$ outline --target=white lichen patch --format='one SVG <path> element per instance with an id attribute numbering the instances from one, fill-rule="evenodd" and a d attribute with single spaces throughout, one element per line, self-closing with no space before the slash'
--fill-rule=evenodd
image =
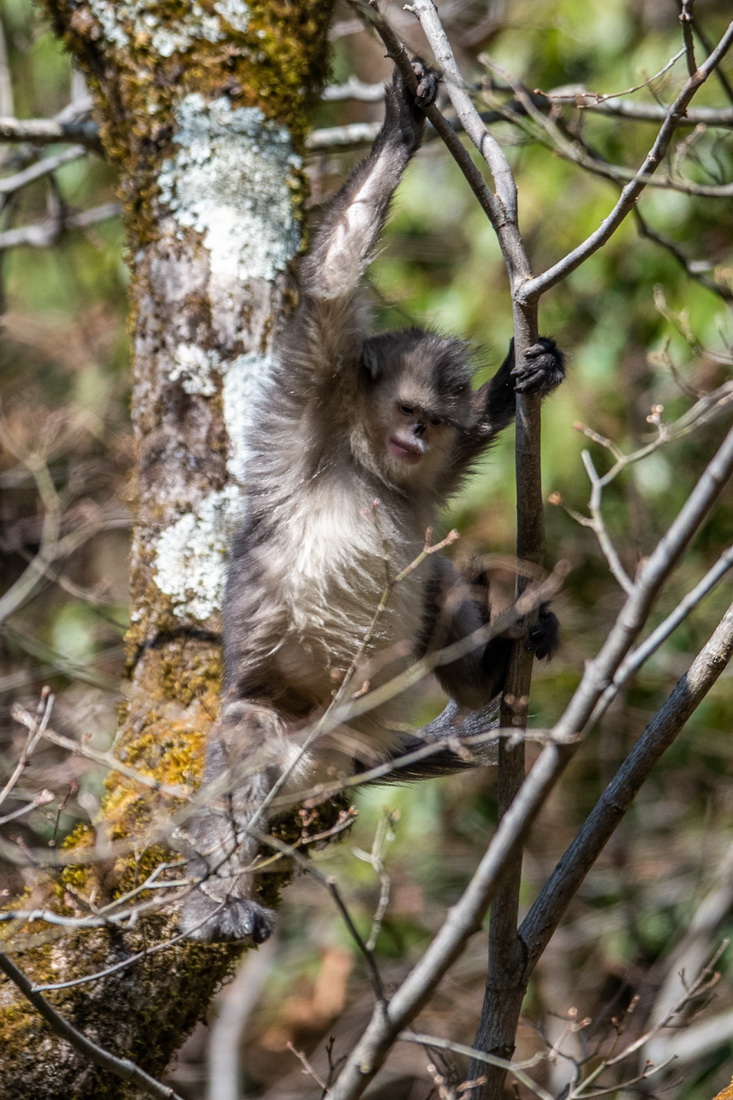
<path id="1" fill-rule="evenodd" d="M 223 596 L 228 548 L 243 510 L 243 495 L 240 489 L 231 486 L 205 497 L 195 510 L 185 514 L 162 533 L 158 543 L 155 564 L 155 580 L 159 590 L 171 597 L 173 613 L 182 618 L 204 621 L 221 608 Z"/>
<path id="2" fill-rule="evenodd" d="M 275 363 L 274 357 L 249 353 L 221 366 L 224 373 L 222 392 L 223 413 L 229 440 L 228 472 L 239 484 L 244 484 L 246 466 L 252 450 L 247 441 L 251 439 L 255 411 Z"/>
<path id="3" fill-rule="evenodd" d="M 217 301 L 217 288 L 226 294 L 228 284 L 249 279 L 271 280 L 282 271 L 299 246 L 300 230 L 292 206 L 289 182 L 301 159 L 294 154 L 288 129 L 268 120 L 258 108 L 234 108 L 224 96 L 208 104 L 198 92 L 186 96 L 177 108 L 177 130 L 174 139 L 180 150 L 164 163 L 159 177 L 160 194 L 179 226 L 199 231 L 209 252 L 212 281 L 211 299 Z"/>
<path id="4" fill-rule="evenodd" d="M 248 5 L 241 0 L 215 0 L 208 10 L 195 0 L 186 13 L 179 8 L 167 13 L 164 5 L 143 0 L 114 3 L 107 0 L 90 0 L 90 8 L 102 27 L 105 38 L 111 45 L 123 49 L 128 48 L 132 35 L 139 42 L 141 35 L 149 35 L 151 48 L 162 57 L 170 57 L 176 52 L 185 52 L 201 39 L 214 43 L 225 40 L 232 30 L 242 32 L 248 29 L 250 12 Z"/>
<path id="5" fill-rule="evenodd" d="M 169 375 L 171 382 L 180 379 L 184 390 L 190 394 L 198 394 L 204 396 L 213 396 L 217 390 L 216 380 L 214 371 L 220 367 L 218 356 L 212 352 L 208 352 L 196 344 L 180 343 L 175 350 L 174 364 Z"/>

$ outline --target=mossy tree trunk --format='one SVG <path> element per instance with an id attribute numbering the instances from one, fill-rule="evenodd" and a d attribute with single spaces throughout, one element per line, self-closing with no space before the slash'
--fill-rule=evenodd
<path id="1" fill-rule="evenodd" d="M 220 661 L 218 631 L 225 548 L 244 491 L 241 481 L 251 399 L 267 372 L 273 332 L 285 303 L 288 264 L 299 247 L 303 181 L 298 154 L 326 65 L 326 30 L 333 0 L 201 0 L 172 3 L 45 0 L 53 25 L 91 82 L 106 153 L 119 168 L 131 270 L 131 324 L 134 353 L 135 517 L 131 566 L 133 623 L 129 638 L 130 699 L 117 752 L 126 762 L 166 783 L 191 784 L 199 773 L 206 730 L 216 712 Z M 175 944 L 105 977 L 47 995 L 60 1012 L 85 1034 L 155 1074 L 162 1071 L 188 1028 L 199 1018 L 232 960 L 232 951 Z M 115 1097 L 129 1095 L 119 1079 L 96 1069 L 51 1031 L 10 986 L 0 994 L 0 1047 L 4 1050 L 2 1091 L 7 1100 L 23 1097 Z M 172 811 L 172 803 L 117 775 L 111 779 L 98 838 L 117 843 L 132 839 L 131 853 L 99 867 L 67 869 L 60 880 L 46 882 L 43 903 L 79 915 L 90 892 L 108 897 L 140 881 L 164 852 L 150 847 L 151 827 Z M 172 914 L 142 919 L 135 929 L 68 930 L 49 943 L 48 927 L 32 926 L 5 948 L 35 981 L 64 980 L 103 969 L 175 934 Z"/>

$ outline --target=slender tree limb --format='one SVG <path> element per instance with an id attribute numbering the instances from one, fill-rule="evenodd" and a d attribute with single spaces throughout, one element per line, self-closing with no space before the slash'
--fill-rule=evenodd
<path id="1" fill-rule="evenodd" d="M 0 233 L 0 252 L 12 248 L 25 246 L 35 248 L 47 248 L 57 242 L 64 232 L 71 229 L 84 229 L 119 216 L 121 211 L 120 203 L 111 202 L 89 210 L 72 213 L 62 212 L 61 216 L 36 224 L 7 230 Z"/>
<path id="2" fill-rule="evenodd" d="M 535 1056 L 530 1063 L 525 1063 L 521 1066 L 468 1046 L 431 1035 L 408 1032 L 403 1032 L 397 1037 L 401 1041 L 415 1043 L 431 1048 L 444 1049 L 474 1059 L 481 1064 L 489 1065 L 510 1073 L 521 1083 L 531 1090 L 541 1100 L 555 1100 L 555 1096 L 544 1089 L 525 1072 L 528 1064 L 533 1064 L 544 1059 L 544 1055 Z M 473 1100 L 476 1095 L 475 1085 L 467 1095 Z"/>
<path id="3" fill-rule="evenodd" d="M 21 120 L 2 116 L 0 120 L 0 143 L 26 143 L 41 145 L 72 142 L 77 143 L 94 152 L 101 153 L 101 144 L 97 124 L 90 120 L 72 120 L 64 122 L 59 119 L 31 119 Z"/>
<path id="4" fill-rule="evenodd" d="M 678 18 L 681 25 L 684 44 L 684 50 L 686 59 L 688 74 L 693 77 L 697 68 L 695 55 L 693 30 L 694 26 L 693 8 L 694 0 L 681 0 L 681 10 Z"/>
<path id="5" fill-rule="evenodd" d="M 720 297 L 725 301 L 733 301 L 733 285 L 722 282 L 714 277 L 714 265 L 708 262 L 703 267 L 688 258 L 676 242 L 652 229 L 637 207 L 634 211 L 634 218 L 639 234 L 669 252 L 689 277 Z"/>
<path id="6" fill-rule="evenodd" d="M 381 102 L 384 98 L 384 83 L 365 83 L 352 74 L 345 84 L 339 85 L 332 85 L 325 88 L 322 95 L 322 99 L 327 102 L 331 102 L 352 99 L 364 102 Z"/>
<path id="7" fill-rule="evenodd" d="M 662 104 L 606 100 L 592 101 L 593 93 L 580 88 L 578 93 L 572 97 L 578 109 L 634 121 L 661 123 L 666 117 L 670 108 Z M 733 128 L 733 108 L 698 107 L 687 111 L 680 121 L 680 125 L 693 127 L 701 124 L 710 127 Z M 552 93 L 548 93 L 548 97 L 555 98 Z"/>
<path id="8" fill-rule="evenodd" d="M 426 109 L 425 113 L 458 165 L 480 205 L 493 224 L 502 217 L 496 198 L 486 185 L 481 175 L 457 136 L 453 128 L 434 104 Z M 375 6 L 365 0 L 350 0 L 352 5 L 369 25 L 373 26 L 385 46 L 388 55 L 399 70 L 410 88 L 415 89 L 417 82 L 412 67 L 410 57 L 404 45 L 379 13 Z"/>
<path id="9" fill-rule="evenodd" d="M 497 112 L 503 120 L 515 125 L 520 124 L 523 132 L 533 141 L 538 141 L 559 157 L 601 178 L 621 184 L 636 180 L 638 172 L 610 162 L 593 150 L 585 140 L 554 117 L 548 110 L 548 101 L 535 93 L 531 93 L 520 83 L 513 80 L 506 71 L 490 58 L 484 57 L 484 63 L 511 87 L 515 101 Z M 652 188 L 671 190 L 695 196 L 722 199 L 730 197 L 733 192 L 733 184 L 703 184 L 669 173 L 646 177 L 645 185 Z M 532 120 L 537 128 L 527 127 L 524 119 Z"/>
<path id="10" fill-rule="evenodd" d="M 517 188 L 511 169 L 500 145 L 485 127 L 466 87 L 433 0 L 416 0 L 410 6 L 410 10 L 416 15 L 426 36 L 441 71 L 450 100 L 467 134 L 487 164 L 493 177 L 496 196 L 500 205 L 498 212 L 503 218 L 516 224 L 517 212 Z"/>
<path id="11" fill-rule="evenodd" d="M 520 935 L 526 947 L 527 963 L 525 982 L 545 949 L 560 920 L 585 877 L 653 768 L 726 667 L 733 654 L 733 605 L 731 605 L 713 634 L 652 720 L 622 765 L 558 864 L 520 927 Z"/>
<path id="12" fill-rule="evenodd" d="M 526 92 L 532 102 L 542 111 L 549 111 L 554 103 L 566 100 L 579 112 L 590 112 L 623 119 L 658 124 L 664 120 L 669 109 L 663 105 L 607 101 L 590 101 L 595 94 L 581 88 L 571 97 L 566 94 L 556 95 L 551 92 L 544 94 Z M 305 142 L 308 151 L 314 153 L 371 144 L 381 128 L 381 121 L 354 123 L 312 130 Z M 733 128 L 733 108 L 690 108 L 679 122 L 679 128 L 702 125 L 708 128 Z M 524 106 L 514 97 L 503 107 L 479 112 L 480 120 L 487 125 L 498 122 L 516 123 L 527 114 Z M 650 178 L 647 185 L 662 188 L 673 188 L 695 195 L 723 198 L 727 195 L 714 186 L 707 188 L 689 181 L 685 184 L 675 180 Z M 634 175 L 620 167 L 606 165 L 606 176 L 616 181 L 626 181 Z M 446 123 L 458 135 L 464 129 L 459 119 L 445 118 Z M 425 141 L 430 143 L 439 136 L 432 124 L 426 132 Z M 583 167 L 593 169 L 594 163 Z M 383 97 L 382 85 L 379 98 Z"/>
<path id="13" fill-rule="evenodd" d="M 663 643 L 707 594 L 733 566 L 733 547 L 729 547 L 698 583 L 678 603 L 674 609 L 654 630 L 644 642 L 630 652 L 620 665 L 611 682 L 604 691 L 601 702 L 605 710 L 620 689 L 630 678 Z"/>
<path id="14" fill-rule="evenodd" d="M 595 232 L 558 262 L 541 274 L 528 281 L 520 292 L 523 301 L 536 300 L 547 290 L 573 271 L 610 238 L 633 208 L 649 178 L 656 171 L 668 150 L 672 135 L 686 112 L 688 104 L 702 85 L 717 67 L 733 43 L 733 22 L 731 22 L 715 48 L 687 81 L 669 109 L 652 146 L 637 174 L 622 190 L 617 203 Z"/>
<path id="15" fill-rule="evenodd" d="M 459 121 L 487 164 L 497 193 L 489 215 L 500 245 L 509 277 L 513 302 L 515 355 L 520 360 L 538 337 L 537 301 L 523 302 L 518 290 L 531 276 L 531 269 L 518 226 L 516 185 L 511 168 L 501 147 L 486 127 L 468 94 L 433 0 L 415 0 L 410 9 L 418 18 L 444 76 L 446 87 Z M 506 997 L 514 1001 L 523 965 L 523 947 L 517 935 L 517 925 L 522 863 L 522 849 L 519 843 L 506 855 L 500 885 L 493 902 L 489 939 L 489 966 L 482 1019 L 474 1046 L 502 1059 L 510 1056 L 514 1048 L 515 1023 L 506 1007 Z M 517 558 L 539 564 L 544 558 L 544 506 L 541 483 L 540 399 L 521 396 L 517 397 L 515 454 L 517 486 Z M 515 643 L 503 691 L 501 726 L 523 728 L 526 723 L 526 701 L 529 695 L 533 660 L 523 645 Z M 498 802 L 500 821 L 505 817 L 524 781 L 524 742 L 521 738 L 516 741 L 501 739 L 498 748 Z M 501 1089 L 505 1072 L 494 1067 L 487 1075 L 491 1088 Z M 478 1076 L 482 1068 L 478 1064 L 469 1068 L 469 1075 Z M 522 596 L 523 582 L 517 577 L 517 597 Z M 477 1098 L 485 1091 L 480 1086 Z"/>
<path id="16" fill-rule="evenodd" d="M 80 145 L 74 145 L 54 155 L 42 158 L 21 171 L 11 176 L 0 179 L 0 194 L 5 195 L 13 193 L 24 186 L 56 171 L 65 164 L 86 156 L 87 150 Z"/>
<path id="17" fill-rule="evenodd" d="M 240 1100 L 241 1062 L 241 1044 L 248 1020 L 272 972 L 275 955 L 276 939 L 270 939 L 255 952 L 248 952 L 241 961 L 234 980 L 224 993 L 217 1019 L 212 1023 L 208 1050 L 208 1100 Z"/>
<path id="18" fill-rule="evenodd" d="M 59 1035 L 94 1064 L 114 1075 L 133 1084 L 147 1095 L 166 1100 L 183 1100 L 172 1088 L 166 1087 L 128 1059 L 117 1057 L 85 1036 L 60 1015 L 40 993 L 34 992 L 31 983 L 22 971 L 16 967 L 7 955 L 0 953 L 0 968 L 34 1007 L 54 1032 Z"/>
<path id="19" fill-rule="evenodd" d="M 588 663 L 582 681 L 556 727 L 557 738 L 571 743 L 593 722 L 597 720 L 605 707 L 598 706 L 603 693 L 645 622 L 662 585 L 677 563 L 733 473 L 733 429 L 731 429 L 677 516 L 642 567 L 634 585 L 606 641 L 596 658 Z"/>

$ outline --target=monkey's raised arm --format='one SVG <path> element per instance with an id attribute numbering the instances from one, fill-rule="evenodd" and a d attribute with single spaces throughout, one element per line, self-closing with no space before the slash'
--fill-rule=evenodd
<path id="1" fill-rule="evenodd" d="M 437 91 L 438 76 L 416 59 L 412 64 L 418 79 L 417 93 L 411 93 L 397 69 L 386 91 L 386 111 L 383 126 L 368 157 L 357 167 L 327 208 L 300 269 L 300 305 L 291 329 L 291 350 L 306 352 L 311 370 L 327 376 L 360 353 L 364 324 L 360 295 L 362 277 L 371 260 L 394 192 L 409 161 L 420 146 L 425 124 L 423 109 L 433 102 Z"/>

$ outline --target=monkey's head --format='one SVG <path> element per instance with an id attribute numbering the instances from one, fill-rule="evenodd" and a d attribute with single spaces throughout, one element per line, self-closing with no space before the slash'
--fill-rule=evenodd
<path id="1" fill-rule="evenodd" d="M 459 438 L 472 424 L 471 388 L 472 368 L 462 342 L 415 328 L 372 337 L 364 342 L 362 357 L 362 377 L 366 416 L 364 428 L 372 465 L 388 481 L 399 486 L 423 491 L 434 488 L 451 465 Z"/>

